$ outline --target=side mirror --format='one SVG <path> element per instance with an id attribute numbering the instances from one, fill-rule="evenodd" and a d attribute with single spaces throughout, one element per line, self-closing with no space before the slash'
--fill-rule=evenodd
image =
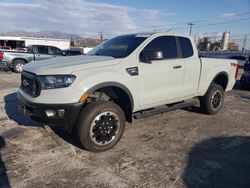
<path id="1" fill-rule="evenodd" d="M 156 49 L 145 49 L 141 52 L 140 56 L 140 60 L 143 62 L 145 62 L 153 60 L 160 60 L 164 59 L 163 54 L 164 53 L 160 50 Z"/>

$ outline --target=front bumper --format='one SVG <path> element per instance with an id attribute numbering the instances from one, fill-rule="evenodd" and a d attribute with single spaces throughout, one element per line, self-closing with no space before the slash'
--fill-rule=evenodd
<path id="1" fill-rule="evenodd" d="M 18 91 L 17 95 L 18 103 L 18 110 L 26 116 L 27 116 L 36 121 L 37 121 L 50 125 L 63 126 L 68 129 L 70 130 L 76 123 L 78 118 L 78 116 L 83 106 L 83 103 L 62 104 L 44 104 L 34 103 L 29 101 L 25 98 Z M 55 115 L 50 115 L 52 114 L 47 112 L 55 112 Z M 56 113 L 60 111 L 59 115 Z M 60 112 L 64 111 L 64 113 Z"/>

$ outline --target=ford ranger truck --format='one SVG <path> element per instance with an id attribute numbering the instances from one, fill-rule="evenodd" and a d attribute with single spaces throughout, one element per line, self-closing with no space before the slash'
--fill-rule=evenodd
<path id="1" fill-rule="evenodd" d="M 63 126 L 70 131 L 74 130 L 82 147 L 89 151 L 100 152 L 112 148 L 122 137 L 126 122 L 132 122 L 133 118 L 137 119 L 164 112 L 193 105 L 195 101 L 199 101 L 201 109 L 208 114 L 216 114 L 222 108 L 225 92 L 231 90 L 234 86 L 238 71 L 238 65 L 236 60 L 230 60 L 203 58 L 199 58 L 195 44 L 190 37 L 181 35 L 171 35 L 167 33 L 155 33 L 151 34 L 132 34 L 114 37 L 96 47 L 85 56 L 77 56 L 46 60 L 39 63 L 31 63 L 24 66 L 21 75 L 21 85 L 18 91 L 18 102 L 20 111 L 31 118 L 49 125 L 58 125 Z"/>

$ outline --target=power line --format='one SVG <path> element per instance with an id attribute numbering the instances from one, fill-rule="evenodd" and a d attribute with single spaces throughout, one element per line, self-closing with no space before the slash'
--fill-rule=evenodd
<path id="1" fill-rule="evenodd" d="M 238 19 L 234 20 L 221 22 L 217 23 L 211 23 L 195 26 L 198 27 L 202 27 L 206 26 L 219 25 L 229 23 L 231 23 L 243 21 L 250 20 L 250 18 L 241 18 L 243 19 Z"/>
<path id="2" fill-rule="evenodd" d="M 214 27 L 217 26 L 230 23 L 237 23 L 246 21 L 250 21 L 250 18 L 241 18 L 232 20 L 231 19 L 235 17 L 239 17 L 241 16 L 250 14 L 250 12 L 247 12 L 243 13 L 239 13 L 234 15 L 222 17 L 218 19 L 230 19 L 230 20 L 224 21 L 219 21 L 219 23 L 217 18 L 217 20 L 213 22 L 209 22 L 209 20 L 198 20 L 190 22 L 174 23 L 163 24 L 148 26 L 133 29 L 129 29 L 123 32 L 129 32 L 127 31 L 136 32 L 146 32 L 148 28 L 148 32 L 152 31 L 156 32 L 157 28 L 161 28 L 160 30 L 161 31 L 165 31 L 169 29 L 169 28 L 172 30 L 183 30 L 188 28 L 186 27 L 170 27 L 173 26 L 180 26 L 186 24 L 188 24 L 190 27 L 189 32 L 190 36 L 192 33 L 192 29 L 193 25 L 197 25 L 194 27 L 198 28 L 214 26 Z M 110 34 L 112 33 L 106 34 L 105 32 L 105 35 L 116 35 L 121 32 L 116 32 L 118 33 Z M 162 27 L 166 26 L 171 26 L 167 28 L 162 28 Z M 102 33 L 98 33 L 101 35 L 102 34 L 103 36 L 103 31 Z M 232 25 L 233 24 L 230 24 L 230 28 Z M 207 22 L 209 23 L 206 23 Z M 202 24 L 203 23 L 205 24 Z M 235 27 L 235 24 L 234 25 Z"/>
<path id="3" fill-rule="evenodd" d="M 214 19 L 206 19 L 207 20 L 202 19 L 204 20 L 199 20 L 188 22 L 189 23 L 193 23 L 200 26 L 197 27 L 203 27 L 209 25 L 218 25 L 226 23 L 231 23 L 241 19 L 226 21 L 225 22 L 213 23 L 214 22 L 210 23 L 201 25 L 198 24 L 206 22 L 213 21 Z M 172 23 L 164 24 L 154 25 L 142 27 L 143 28 L 154 28 L 152 29 L 156 30 L 156 28 L 158 28 L 166 26 L 179 26 L 187 24 L 187 22 L 182 22 L 180 23 Z M 250 14 L 250 12 L 245 12 L 243 13 L 239 13 L 232 15 L 223 17 L 215 18 L 215 19 L 216 20 L 221 19 L 219 20 L 224 19 L 232 19 L 232 18 L 241 16 Z M 172 28 L 175 29 L 186 29 L 186 27 L 178 27 L 180 28 L 176 27 L 178 28 Z M 248 20 L 250 18 L 243 18 L 244 20 Z"/>
<path id="4" fill-rule="evenodd" d="M 196 24 L 196 28 L 200 28 L 205 27 L 214 26 L 221 25 L 229 23 L 235 23 L 245 21 L 250 21 L 250 18 L 242 18 L 244 19 L 239 19 L 235 20 L 227 21 L 217 23 L 213 23 L 203 24 L 202 25 Z M 185 27 L 178 27 L 174 28 L 171 29 L 175 30 L 182 30 L 187 28 Z"/>

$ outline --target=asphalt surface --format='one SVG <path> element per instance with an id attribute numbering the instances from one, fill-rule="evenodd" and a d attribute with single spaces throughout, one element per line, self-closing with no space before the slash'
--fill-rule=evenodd
<path id="1" fill-rule="evenodd" d="M 246 188 L 250 187 L 250 91 L 241 90 L 238 82 L 233 91 L 227 93 L 223 109 L 217 115 L 211 116 L 202 114 L 197 107 L 184 110 L 179 110 L 134 121 L 133 124 L 127 124 L 123 138 L 113 149 L 102 153 L 91 153 L 79 148 L 72 135 L 65 132 L 60 128 L 51 128 L 45 125 L 32 121 L 18 113 L 17 108 L 16 93 L 20 80 L 20 74 L 1 71 L 0 77 L 0 187 L 100 187 L 104 188 L 135 187 L 158 187 L 177 188 L 184 187 L 191 188 L 195 187 Z"/>

